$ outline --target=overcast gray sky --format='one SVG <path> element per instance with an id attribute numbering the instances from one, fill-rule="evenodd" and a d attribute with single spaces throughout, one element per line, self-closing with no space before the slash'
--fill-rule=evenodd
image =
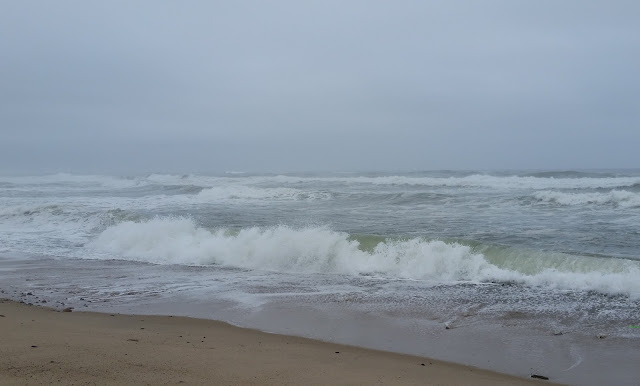
<path id="1" fill-rule="evenodd" d="M 550 168 L 556 169 L 640 167 L 640 1 L 382 1 L 330 0 L 308 1 L 2 1 L 0 5 L 0 172 L 98 172 L 299 171 Z"/>

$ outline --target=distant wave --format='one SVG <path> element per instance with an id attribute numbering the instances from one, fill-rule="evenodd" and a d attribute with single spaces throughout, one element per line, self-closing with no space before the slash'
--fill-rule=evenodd
<path id="1" fill-rule="evenodd" d="M 237 172 L 232 174 L 226 172 L 224 176 L 151 174 L 146 176 L 132 177 L 118 177 L 110 176 L 59 174 L 44 176 L 0 177 L 0 184 L 41 185 L 70 187 L 127 189 L 150 185 L 154 186 L 163 185 L 173 186 L 178 185 L 189 185 L 207 188 L 214 188 L 231 183 L 245 185 L 268 184 L 274 183 L 287 184 L 295 184 L 312 182 L 345 184 L 400 185 L 439 187 L 472 187 L 499 189 L 533 189 L 628 188 L 640 186 L 640 176 L 626 177 L 603 174 L 578 172 L 542 172 L 521 176 L 514 175 L 506 176 L 498 176 L 487 174 L 474 174 L 462 176 L 433 176 L 397 175 L 365 176 L 355 174 L 348 176 L 344 174 L 303 176 L 291 175 L 248 175 Z"/>
<path id="2" fill-rule="evenodd" d="M 613 173 L 597 172 L 592 172 L 576 171 L 569 170 L 565 171 L 544 171 L 525 174 L 523 176 L 527 176 L 543 178 L 614 178 L 619 177 L 618 175 Z"/>
<path id="3" fill-rule="evenodd" d="M 0 176 L 0 182 L 8 182 L 17 185 L 47 185 L 49 188 L 57 185 L 66 187 L 66 189 L 76 187 L 84 189 L 91 188 L 126 188 L 138 186 L 140 183 L 139 179 L 104 175 L 81 175 L 65 173 L 58 173 L 56 174 L 37 176 Z"/>
<path id="4" fill-rule="evenodd" d="M 379 185 L 404 185 L 440 187 L 472 187 L 503 189 L 534 189 L 573 188 L 612 188 L 632 186 L 640 183 L 640 177 L 597 178 L 593 177 L 583 178 L 571 178 L 504 176 L 496 176 L 479 174 L 462 177 L 426 177 L 392 176 L 366 177 L 361 176 L 353 177 L 299 177 L 282 175 L 268 178 L 281 183 L 302 183 L 308 181 L 314 181 L 335 182 L 347 184 L 357 183 Z M 257 177 L 263 179 L 266 177 Z"/>
<path id="5" fill-rule="evenodd" d="M 311 191 L 307 192 L 302 190 L 290 188 L 261 188 L 239 185 L 228 185 L 226 186 L 207 188 L 199 192 L 197 196 L 199 200 L 208 201 L 233 200 L 326 200 L 331 198 L 331 194 L 327 192 Z"/>
<path id="6" fill-rule="evenodd" d="M 640 194 L 622 190 L 615 190 L 605 193 L 596 192 L 590 193 L 569 193 L 553 191 L 541 191 L 534 193 L 533 197 L 539 201 L 547 203 L 552 203 L 569 206 L 580 205 L 608 205 L 625 208 L 640 208 Z"/>
<path id="7" fill-rule="evenodd" d="M 197 226 L 192 220 L 183 218 L 157 218 L 143 222 L 126 221 L 112 226 L 103 231 L 89 246 L 113 258 L 134 260 L 160 264 L 204 265 L 219 264 L 244 268 L 292 272 L 380 275 L 384 277 L 435 281 L 446 283 L 465 281 L 478 282 L 499 281 L 572 290 L 591 290 L 609 294 L 624 294 L 635 298 L 640 297 L 640 262 L 620 259 L 556 254 L 514 252 L 510 250 L 486 255 L 466 245 L 414 238 L 406 240 L 383 239 L 371 247 L 362 248 L 359 241 L 345 233 L 332 231 L 324 227 L 294 228 L 283 226 L 264 228 L 249 228 L 234 232 L 224 229 L 212 231 Z"/>

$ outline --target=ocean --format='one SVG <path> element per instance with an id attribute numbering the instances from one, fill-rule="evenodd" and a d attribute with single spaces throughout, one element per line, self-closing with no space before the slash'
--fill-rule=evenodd
<path id="1" fill-rule="evenodd" d="M 126 176 L 65 174 L 0 177 L 0 296 L 30 303 L 92 311 L 183 315 L 223 320 L 239 326 L 438 358 L 523 376 L 543 374 L 558 382 L 577 384 L 638 384 L 640 377 L 640 170 L 598 170 L 594 171 L 479 171 L 284 173 L 155 174 Z"/>

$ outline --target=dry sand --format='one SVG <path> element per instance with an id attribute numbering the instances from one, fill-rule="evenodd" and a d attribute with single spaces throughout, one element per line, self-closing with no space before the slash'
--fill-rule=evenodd
<path id="1" fill-rule="evenodd" d="M 137 384 L 402 384 L 497 385 L 544 384 L 548 382 L 514 377 L 475 368 L 430 359 L 328 343 L 303 338 L 279 335 L 235 327 L 221 322 L 180 317 L 120 315 L 84 312 L 59 312 L 51 309 L 21 304 L 6 300 L 0 301 L 0 384 Z"/>

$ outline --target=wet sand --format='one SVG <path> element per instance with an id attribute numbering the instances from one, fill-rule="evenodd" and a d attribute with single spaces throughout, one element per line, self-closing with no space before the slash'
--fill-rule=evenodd
<path id="1" fill-rule="evenodd" d="M 0 301 L 0 384 L 47 384 L 60 382 L 64 384 L 324 384 L 405 384 L 495 385 L 548 384 L 548 381 L 519 378 L 476 368 L 431 359 L 329 343 L 304 338 L 266 333 L 209 320 L 167 316 L 144 316 L 81 312 L 62 312 L 47 308 L 26 305 L 7 300 Z"/>

